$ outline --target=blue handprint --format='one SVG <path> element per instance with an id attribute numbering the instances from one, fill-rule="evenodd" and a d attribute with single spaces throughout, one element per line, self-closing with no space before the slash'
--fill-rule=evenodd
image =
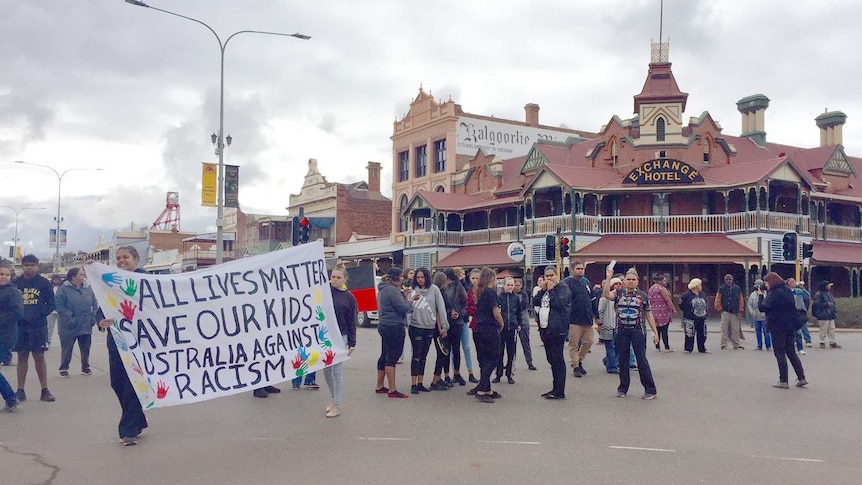
<path id="1" fill-rule="evenodd" d="M 319 328 L 318 335 L 318 339 L 319 341 L 323 341 L 328 340 L 327 338 L 328 328 L 323 326 Z"/>
<path id="2" fill-rule="evenodd" d="M 106 273 L 102 275 L 102 281 L 109 287 L 113 287 L 115 284 L 118 285 L 122 283 L 122 277 L 118 276 L 116 272 L 109 272 L 111 273 Z"/>
<path id="3" fill-rule="evenodd" d="M 298 349 L 298 353 L 302 360 L 304 361 L 308 360 L 309 356 L 309 354 L 308 350 L 304 347 L 299 347 Z"/>

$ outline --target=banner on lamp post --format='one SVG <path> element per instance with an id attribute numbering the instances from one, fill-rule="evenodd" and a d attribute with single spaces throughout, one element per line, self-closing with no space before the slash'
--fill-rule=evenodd
<path id="1" fill-rule="evenodd" d="M 207 207 L 216 207 L 217 193 L 217 184 L 218 164 L 204 163 L 202 165 L 202 189 L 201 193 L 202 199 L 201 205 Z"/>
<path id="2" fill-rule="evenodd" d="M 238 187 L 239 183 L 238 178 L 239 166 L 229 165 L 225 165 L 225 200 L 224 207 L 237 208 L 238 206 Z"/>
<path id="3" fill-rule="evenodd" d="M 57 229 L 49 229 L 49 247 L 54 247 L 56 249 L 58 240 L 57 235 Z M 59 239 L 60 247 L 66 246 L 67 242 L 66 230 L 60 229 L 60 237 Z"/>

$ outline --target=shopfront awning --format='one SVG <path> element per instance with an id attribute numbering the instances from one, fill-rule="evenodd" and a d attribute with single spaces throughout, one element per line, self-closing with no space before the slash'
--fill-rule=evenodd
<path id="1" fill-rule="evenodd" d="M 508 257 L 507 250 L 509 243 L 495 244 L 462 247 L 438 262 L 434 268 L 450 268 L 458 266 L 465 268 L 487 267 L 509 267 L 522 266 L 523 263 L 517 263 Z"/>
<path id="2" fill-rule="evenodd" d="M 854 243 L 841 243 L 835 242 L 813 241 L 813 254 L 811 260 L 813 264 L 844 265 L 851 266 L 862 265 L 862 244 Z"/>
<path id="3" fill-rule="evenodd" d="M 761 263 L 761 254 L 721 234 L 711 234 L 693 235 L 606 235 L 571 255 L 587 262 L 607 262 L 613 259 L 633 263 L 734 263 L 757 264 Z"/>

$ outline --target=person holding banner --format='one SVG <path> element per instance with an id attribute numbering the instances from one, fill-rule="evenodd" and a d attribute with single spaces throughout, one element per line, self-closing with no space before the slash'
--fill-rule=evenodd
<path id="1" fill-rule="evenodd" d="M 395 379 L 396 364 L 403 351 L 406 325 L 408 313 L 412 312 L 413 307 L 407 300 L 407 295 L 411 289 L 402 289 L 403 278 L 400 268 L 393 267 L 387 272 L 388 280 L 380 286 L 378 293 L 378 332 L 381 337 L 381 354 L 377 364 L 378 375 L 375 392 L 379 394 L 387 394 L 389 398 L 405 399 L 410 396 L 397 391 Z M 384 376 L 389 386 L 384 387 Z"/>
<path id="2" fill-rule="evenodd" d="M 347 290 L 345 285 L 347 274 L 344 269 L 337 267 L 332 270 L 330 277 L 331 292 L 335 314 L 341 335 L 348 348 L 348 357 L 354 351 L 356 344 L 356 327 L 358 315 L 356 298 Z M 331 395 L 332 401 L 326 408 L 326 418 L 333 418 L 339 415 L 342 396 L 343 382 L 342 363 L 340 362 L 324 369 L 323 374 Z"/>
<path id="3" fill-rule="evenodd" d="M 132 446 L 137 444 L 137 438 L 148 425 L 138 397 L 127 374 L 112 335 L 108 335 L 107 344 L 109 359 L 109 369 L 111 386 L 117 396 L 121 406 L 122 412 L 118 428 L 120 438 L 124 446 Z M 139 257 L 138 251 L 132 246 L 123 246 L 117 249 L 116 258 L 116 266 L 120 269 L 133 272 L 146 273 L 142 269 L 138 269 Z M 100 331 L 104 331 L 110 328 L 114 323 L 112 319 L 102 318 L 98 324 Z"/>

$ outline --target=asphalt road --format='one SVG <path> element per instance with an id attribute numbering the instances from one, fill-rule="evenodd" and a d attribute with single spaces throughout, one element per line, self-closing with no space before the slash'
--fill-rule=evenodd
<path id="1" fill-rule="evenodd" d="M 58 401 L 49 404 L 34 400 L 40 388 L 31 367 L 26 390 L 31 398 L 17 414 L 0 413 L 0 484 L 85 484 L 388 483 L 644 483 L 810 483 L 859 484 L 862 467 L 859 458 L 862 391 L 857 374 L 862 357 L 862 333 L 839 333 L 842 350 L 813 348 L 802 358 L 810 385 L 808 389 L 777 390 L 771 387 L 778 375 L 772 352 L 751 350 L 754 337 L 749 331 L 747 350 L 718 350 L 718 334 L 711 333 L 707 344 L 713 355 L 683 354 L 681 332 L 670 334 L 677 353 L 647 352 L 658 385 L 658 400 L 639 400 L 642 390 L 635 372 L 628 399 L 614 398 L 618 376 L 606 374 L 601 366 L 602 348 L 594 349 L 584 365 L 590 374 L 578 379 L 568 375 L 566 401 L 546 401 L 538 396 L 550 388 L 550 371 L 534 328 L 533 345 L 538 371 L 528 371 L 519 354 L 515 385 L 494 385 L 504 397 L 490 406 L 465 395 L 466 386 L 395 401 L 373 393 L 379 338 L 374 328 L 359 329 L 357 352 L 345 366 L 344 414 L 334 420 L 323 417 L 329 394 L 321 374 L 319 391 L 291 390 L 289 383 L 279 385 L 285 392 L 261 400 L 245 394 L 202 403 L 148 411 L 149 426 L 136 447 L 121 447 L 115 433 L 120 409 L 109 385 L 104 334 L 94 335 L 93 353 L 94 375 L 89 377 L 73 372 L 69 380 L 56 377 L 59 348 L 49 350 L 50 386 Z M 409 391 L 409 365 L 398 367 L 399 390 Z M 430 382 L 433 357 L 429 359 L 426 382 Z M 2 368 L 8 379 L 15 368 Z"/>

